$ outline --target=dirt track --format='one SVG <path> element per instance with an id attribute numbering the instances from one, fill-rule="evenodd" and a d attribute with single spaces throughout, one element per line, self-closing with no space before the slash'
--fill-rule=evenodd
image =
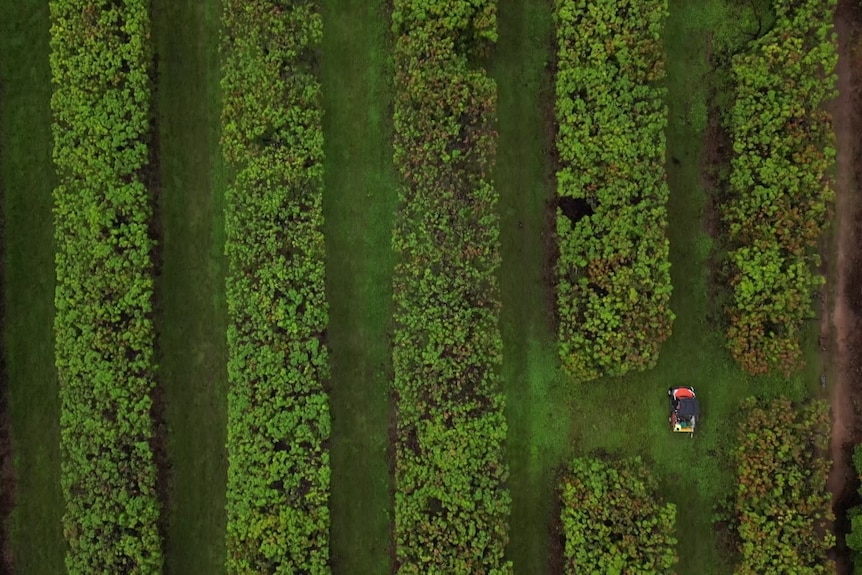
<path id="1" fill-rule="evenodd" d="M 837 534 L 840 540 L 847 528 L 846 509 L 857 501 L 851 457 L 853 445 L 860 440 L 860 402 L 862 396 L 862 362 L 858 357 L 862 344 L 862 251 L 859 246 L 861 217 L 858 194 L 860 150 L 857 143 L 860 124 L 860 101 L 859 86 L 862 64 L 857 47 L 862 16 L 859 5 L 853 0 L 839 0 L 835 21 L 835 30 L 838 36 L 839 60 L 837 69 L 839 94 L 832 107 L 838 153 L 836 174 L 835 231 L 836 263 L 831 265 L 834 303 L 831 311 L 832 337 L 821 337 L 823 342 L 831 340 L 827 345 L 828 361 L 834 368 L 835 380 L 831 386 L 833 425 L 830 449 L 833 460 L 828 486 L 833 495 Z M 849 573 L 851 568 L 841 541 L 839 545 L 839 573 Z M 827 323 L 822 331 L 828 333 L 829 327 Z M 827 299 L 824 320 L 829 308 Z"/>

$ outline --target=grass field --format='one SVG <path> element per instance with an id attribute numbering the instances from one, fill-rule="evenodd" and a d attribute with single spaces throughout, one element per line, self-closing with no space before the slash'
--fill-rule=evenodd
<path id="1" fill-rule="evenodd" d="M 387 65 L 388 21 L 385 2 L 362 0 L 326 0 L 323 9 L 324 31 L 321 67 L 324 108 L 325 170 L 324 212 L 327 259 L 327 297 L 330 306 L 329 341 L 332 365 L 330 400 L 332 420 L 331 453 L 331 554 L 335 573 L 389 574 L 390 570 L 392 503 L 389 454 L 390 380 L 391 348 L 387 332 L 391 313 L 393 254 L 389 243 L 396 204 L 396 192 L 392 162 L 389 72 Z"/>
<path id="2" fill-rule="evenodd" d="M 166 406 L 167 444 L 170 470 L 167 488 L 165 557 L 167 574 L 221 574 L 225 561 L 225 527 L 227 374 L 224 234 L 223 197 L 225 186 L 219 146 L 218 36 L 220 7 L 219 0 L 155 0 L 153 8 L 153 40 L 158 66 L 155 106 L 158 132 L 160 188 L 158 192 L 161 235 L 162 274 L 156 285 L 159 376 Z"/>
<path id="3" fill-rule="evenodd" d="M 54 317 L 54 261 L 52 192 L 55 182 L 51 153 L 52 143 L 50 102 L 51 80 L 48 58 L 49 20 L 47 1 L 23 0 L 19 2 L 0 2 L 0 191 L 2 195 L 4 332 L 7 389 L 12 430 L 12 444 L 17 478 L 16 505 L 9 523 L 11 549 L 17 572 L 43 574 L 63 572 L 65 546 L 62 536 L 61 521 L 63 505 L 59 479 L 59 406 L 58 385 L 54 361 L 53 323 Z"/>

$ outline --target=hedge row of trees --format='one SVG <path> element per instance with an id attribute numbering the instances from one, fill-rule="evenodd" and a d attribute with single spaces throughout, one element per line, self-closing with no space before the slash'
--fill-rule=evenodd
<path id="1" fill-rule="evenodd" d="M 743 418 L 737 434 L 738 444 L 732 455 L 737 474 L 737 486 L 731 510 L 731 518 L 739 536 L 740 561 L 735 571 L 736 575 L 776 575 L 788 573 L 803 575 L 833 572 L 833 567 L 827 559 L 827 552 L 835 544 L 835 538 L 827 528 L 828 522 L 832 520 L 831 497 L 826 485 L 830 462 L 824 455 L 828 449 L 830 426 L 829 406 L 825 402 L 817 401 L 798 406 L 783 398 L 761 403 L 749 397 L 741 406 Z"/>
<path id="2" fill-rule="evenodd" d="M 820 262 L 815 247 L 828 220 L 827 206 L 833 195 L 829 171 L 835 159 L 834 138 L 830 116 L 823 105 L 835 95 L 836 46 L 832 28 L 835 0 L 783 0 L 774 2 L 776 17 L 772 30 L 754 42 L 752 50 L 733 58 L 732 69 L 737 95 L 728 120 L 734 150 L 729 184 L 730 200 L 723 207 L 723 217 L 729 228 L 732 298 L 729 310 L 728 344 L 735 359 L 750 373 L 764 373 L 775 367 L 788 372 L 801 364 L 800 334 L 804 320 L 814 318 L 812 299 L 825 280 L 815 271 Z"/>
<path id="3" fill-rule="evenodd" d="M 222 147 L 226 161 L 238 172 L 226 195 L 226 249 L 229 260 L 227 287 L 229 365 L 227 527 L 227 568 L 229 573 L 328 573 L 329 567 L 330 414 L 325 386 L 330 374 L 326 335 L 328 311 L 324 287 L 324 242 L 322 234 L 323 143 L 321 121 L 320 83 L 315 74 L 315 50 L 322 38 L 322 23 L 317 0 L 286 3 L 276 0 L 225 0 L 223 7 Z"/>
<path id="4" fill-rule="evenodd" d="M 54 194 L 57 286 L 55 330 L 61 404 L 61 478 L 66 507 L 62 523 L 68 546 L 65 562 L 69 573 L 154 573 L 162 570 L 162 547 L 157 525 L 159 514 L 152 443 L 154 434 L 151 394 L 154 387 L 154 330 L 152 316 L 154 241 L 149 232 L 153 203 L 144 181 L 149 155 L 150 108 L 149 67 L 151 58 L 148 4 L 143 0 L 103 3 L 90 0 L 51 0 L 50 60 L 54 90 L 51 104 L 54 116 L 54 156 L 59 182 Z"/>
<path id="5" fill-rule="evenodd" d="M 850 550 L 853 564 L 853 571 L 854 575 L 862 575 L 862 505 L 858 505 L 849 509 L 847 514 L 850 521 L 850 532 L 846 534 L 845 539 L 846 546 Z M 857 444 L 854 449 L 852 459 L 856 477 L 855 485 L 857 489 L 857 495 L 862 498 L 862 445 Z"/>
<path id="6" fill-rule="evenodd" d="M 396 0 L 393 18 L 395 33 L 395 162 L 401 177 L 393 246 L 399 256 L 394 275 L 395 318 L 394 361 L 394 390 L 397 404 L 395 526 L 397 572 L 404 574 L 511 574 L 512 564 L 504 559 L 511 502 L 505 484 L 508 475 L 503 446 L 507 431 L 500 377 L 502 345 L 498 322 L 500 297 L 497 274 L 500 263 L 497 196 L 491 180 L 496 148 L 496 85 L 483 70 L 470 62 L 497 38 L 494 0 L 431 2 L 424 0 Z"/>
<path id="7" fill-rule="evenodd" d="M 614 461 L 605 461 L 592 457 L 577 458 L 566 471 L 560 484 L 561 518 L 564 542 L 564 572 L 572 575 L 586 573 L 655 575 L 671 573 L 677 560 L 675 530 L 676 507 L 670 503 L 664 504 L 658 494 L 658 485 L 639 457 Z"/>
<path id="8" fill-rule="evenodd" d="M 660 344 L 669 337 L 674 316 L 669 307 L 671 289 L 666 205 L 668 198 L 665 169 L 666 89 L 655 84 L 664 77 L 664 58 L 661 40 L 667 12 L 667 0 L 557 0 L 555 15 L 557 30 L 556 110 L 558 167 L 557 178 L 557 235 L 559 255 L 556 265 L 558 332 L 562 360 L 572 374 L 582 380 L 650 368 L 656 365 Z"/>

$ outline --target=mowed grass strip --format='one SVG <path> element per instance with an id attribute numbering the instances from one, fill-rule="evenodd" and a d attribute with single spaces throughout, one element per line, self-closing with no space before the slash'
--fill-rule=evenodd
<path id="1" fill-rule="evenodd" d="M 389 323 L 391 318 L 394 254 L 391 248 L 391 232 L 397 198 L 394 170 L 392 166 L 391 81 L 387 59 L 389 46 L 389 18 L 387 2 L 360 0 L 327 0 L 323 5 L 323 35 L 321 67 L 325 160 L 324 227 L 327 255 L 327 298 L 330 303 L 329 343 L 332 357 L 331 406 L 332 523 L 331 540 L 334 573 L 382 575 L 390 572 L 393 508 L 389 442 L 391 349 Z"/>
<path id="2" fill-rule="evenodd" d="M 225 572 L 225 529 L 227 372 L 224 231 L 224 173 L 218 141 L 220 112 L 218 58 L 219 0 L 156 0 L 153 5 L 153 35 L 157 66 L 155 100 L 159 166 L 158 214 L 160 218 L 161 273 L 156 285 L 158 307 L 156 321 L 160 374 L 166 412 L 168 461 L 170 467 L 166 507 L 165 561 L 167 573 L 209 575 Z"/>
<path id="3" fill-rule="evenodd" d="M 499 34 L 492 69 L 498 88 L 499 139 L 495 176 L 501 219 L 501 330 L 503 338 L 503 378 L 506 396 L 508 483 L 512 499 L 508 556 L 513 561 L 515 574 L 533 575 L 548 572 L 552 541 L 550 535 L 557 481 L 557 470 L 566 462 L 572 450 L 570 434 L 571 414 L 567 402 L 569 385 L 560 370 L 551 317 L 554 296 L 548 278 L 548 249 L 553 222 L 548 219 L 548 205 L 554 192 L 551 149 L 553 145 L 553 32 L 552 3 L 547 0 L 499 0 L 498 21 Z"/>
<path id="4" fill-rule="evenodd" d="M 63 499 L 60 484 L 59 422 L 60 406 L 53 333 L 55 282 L 52 195 L 56 182 L 52 160 L 52 144 L 50 100 L 52 91 L 49 61 L 49 5 L 43 0 L 23 0 L 19 2 L 0 2 L 0 194 L 2 198 L 3 231 L 2 244 L 3 338 L 5 362 L 5 381 L 11 427 L 15 472 L 15 506 L 7 523 L 12 560 L 18 573 L 61 573 L 64 569 L 65 544 L 62 532 Z"/>

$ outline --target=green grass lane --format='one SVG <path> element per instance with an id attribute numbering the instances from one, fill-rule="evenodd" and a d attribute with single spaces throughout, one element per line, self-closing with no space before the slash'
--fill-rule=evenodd
<path id="1" fill-rule="evenodd" d="M 170 471 L 167 488 L 165 557 L 167 573 L 209 575 L 225 572 L 225 528 L 227 372 L 224 234 L 223 201 L 225 176 L 218 145 L 220 104 L 219 95 L 218 37 L 220 6 L 219 0 L 153 0 L 153 38 L 158 60 L 154 108 L 157 114 L 160 189 L 159 196 L 162 272 L 157 282 L 159 375 L 166 407 L 167 449 Z"/>
<path id="2" fill-rule="evenodd" d="M 4 316 L 3 335 L 13 452 L 17 478 L 16 506 L 10 518 L 10 546 L 17 573 L 63 573 L 65 548 L 61 522 L 64 507 L 60 485 L 59 435 L 59 391 L 54 359 L 53 326 L 55 285 L 52 194 L 56 182 L 53 169 L 50 100 L 52 90 L 49 63 L 49 4 L 43 0 L 22 0 L 14 2 L 0 2 L 0 190 L 4 223 L 2 243 Z"/>
<path id="3" fill-rule="evenodd" d="M 324 28 L 321 65 L 324 107 L 325 173 L 324 211 L 327 258 L 327 296 L 330 306 L 328 339 L 331 350 L 332 372 L 330 395 L 332 422 L 331 445 L 331 553 L 334 573 L 389 574 L 393 516 L 389 456 L 389 437 L 391 349 L 388 334 L 391 313 L 393 256 L 390 239 L 397 199 L 392 158 L 390 75 L 387 60 L 389 44 L 387 3 L 379 0 L 324 0 L 323 5 Z"/>
<path id="4" fill-rule="evenodd" d="M 546 0 L 498 0 L 498 39 L 492 72 L 498 87 L 499 135 L 495 184 L 500 194 L 501 236 L 501 330 L 504 342 L 503 371 L 508 429 L 507 452 L 512 509 L 508 555 L 513 561 L 516 574 L 533 575 L 547 572 L 550 550 L 549 526 L 554 503 L 555 471 L 571 451 L 569 437 L 570 415 L 566 407 L 566 385 L 558 370 L 554 336 L 549 315 L 553 300 L 546 281 L 546 203 L 553 195 L 552 165 L 553 91 L 551 71 L 553 26 L 551 4 Z"/>
<path id="5" fill-rule="evenodd" d="M 543 67 L 552 50 L 547 39 L 553 28 L 551 3 L 544 0 L 499 0 L 499 38 L 495 66 L 499 95 L 500 134 L 496 184 L 501 193 L 504 363 L 509 429 L 508 451 L 513 508 L 509 552 L 518 575 L 547 574 L 554 541 L 551 533 L 558 468 L 572 456 L 598 451 L 619 455 L 642 455 L 659 478 L 664 498 L 677 505 L 678 573 L 704 575 L 732 573 L 712 526 L 713 510 L 734 485 L 728 454 L 736 432 L 738 400 L 747 395 L 807 397 L 816 389 L 820 367 L 816 350 L 817 323 L 812 321 L 805 346 L 808 369 L 793 378 L 748 376 L 738 369 L 724 347 L 721 328 L 710 322 L 709 260 L 712 244 L 705 227 L 706 196 L 702 179 L 708 79 L 707 50 L 722 45 L 742 45 L 752 14 L 742 15 L 725 0 L 671 0 L 665 36 L 669 117 L 667 136 L 667 165 L 670 190 L 669 214 L 673 291 L 671 306 L 677 316 L 671 337 L 662 348 L 657 368 L 648 372 L 575 385 L 559 372 L 553 333 L 546 310 L 553 300 L 544 286 L 545 243 L 543 239 L 545 202 L 553 193 L 548 137 L 549 121 L 544 112 L 553 102 L 552 84 Z M 696 439 L 668 432 L 666 388 L 675 385 L 695 385 L 705 412 Z"/>

